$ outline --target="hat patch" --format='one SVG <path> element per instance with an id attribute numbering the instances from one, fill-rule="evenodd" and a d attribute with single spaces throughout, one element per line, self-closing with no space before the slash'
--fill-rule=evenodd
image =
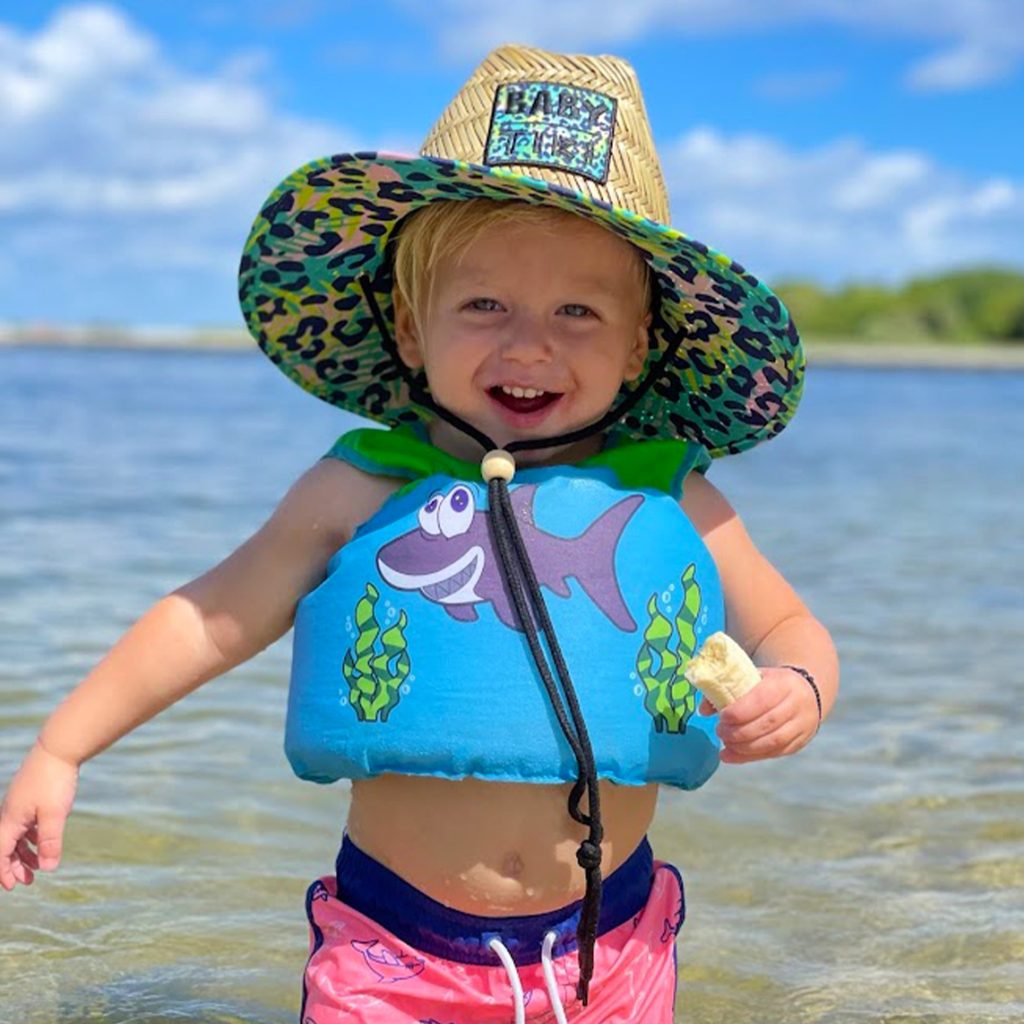
<path id="1" fill-rule="evenodd" d="M 524 81 L 497 86 L 483 161 L 486 166 L 510 165 L 543 166 L 584 176 L 600 184 L 607 182 L 615 123 L 617 103 L 614 98 L 593 90 L 558 83 Z"/>

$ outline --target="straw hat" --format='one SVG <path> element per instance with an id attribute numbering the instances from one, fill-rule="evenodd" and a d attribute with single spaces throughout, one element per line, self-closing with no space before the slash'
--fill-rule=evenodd
<path id="1" fill-rule="evenodd" d="M 616 428 L 631 438 L 681 437 L 701 443 L 713 456 L 744 450 L 780 432 L 795 410 L 802 389 L 804 358 L 791 318 L 775 294 L 738 264 L 671 227 L 667 195 L 635 72 L 628 63 L 616 57 L 565 55 L 510 44 L 494 50 L 478 67 L 429 132 L 418 157 L 367 152 L 326 157 L 301 166 L 276 188 L 254 222 L 240 266 L 240 299 L 247 326 L 267 356 L 304 389 L 341 408 L 392 425 L 431 417 L 410 400 L 406 370 L 373 321 L 362 287 L 370 287 L 390 329 L 393 325 L 392 271 L 388 245 L 403 217 L 430 203 L 481 198 L 546 205 L 593 220 L 640 248 L 652 269 L 659 293 L 650 334 L 651 360 L 682 335 L 680 348 L 663 375 Z"/>

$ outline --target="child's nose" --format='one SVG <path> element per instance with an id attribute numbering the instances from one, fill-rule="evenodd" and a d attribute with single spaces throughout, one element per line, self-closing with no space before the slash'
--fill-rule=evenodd
<path id="1" fill-rule="evenodd" d="M 553 348 L 550 333 L 539 318 L 519 316 L 511 324 L 502 342 L 501 351 L 503 357 L 511 361 L 530 362 L 551 360 Z"/>

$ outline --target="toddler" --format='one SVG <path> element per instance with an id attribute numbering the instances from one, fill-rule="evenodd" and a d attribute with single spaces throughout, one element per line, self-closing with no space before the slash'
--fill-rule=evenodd
<path id="1" fill-rule="evenodd" d="M 723 762 L 739 764 L 795 753 L 811 740 L 835 699 L 839 671 L 829 634 L 753 544 L 728 502 L 703 476 L 713 458 L 744 450 L 777 434 L 795 412 L 804 360 L 787 311 L 765 285 L 723 256 L 669 227 L 666 193 L 638 87 L 625 61 L 503 46 L 488 56 L 442 115 L 417 158 L 366 152 L 314 161 L 288 176 L 260 211 L 242 257 L 239 292 L 248 327 L 272 362 L 313 395 L 391 427 L 350 431 L 295 483 L 265 525 L 214 569 L 156 602 L 50 717 L 10 785 L 0 815 L 0 885 L 9 890 L 56 866 L 81 764 L 160 711 L 295 629 L 285 748 L 296 773 L 315 782 L 353 779 L 349 819 L 334 871 L 310 885 L 306 901 L 312 945 L 302 984 L 302 1024 L 353 1022 L 672 1021 L 676 983 L 674 940 L 686 914 L 681 879 L 646 843 L 659 784 L 695 789 Z M 760 665 L 761 682 L 718 716 L 682 673 L 706 636 L 724 628 Z"/>

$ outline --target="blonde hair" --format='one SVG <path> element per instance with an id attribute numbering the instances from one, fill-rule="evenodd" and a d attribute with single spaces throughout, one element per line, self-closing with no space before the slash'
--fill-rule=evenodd
<path id="1" fill-rule="evenodd" d="M 489 227 L 505 224 L 540 226 L 555 231 L 562 218 L 574 215 L 553 208 L 514 200 L 502 201 L 480 198 L 463 201 L 442 201 L 433 203 L 407 216 L 398 234 L 393 259 L 395 296 L 410 310 L 415 324 L 420 327 L 429 308 L 436 269 L 442 260 L 462 253 Z M 635 276 L 639 293 L 644 296 L 642 312 L 649 311 L 653 303 L 653 275 L 640 250 L 632 246 L 635 257 L 626 272 Z"/>

